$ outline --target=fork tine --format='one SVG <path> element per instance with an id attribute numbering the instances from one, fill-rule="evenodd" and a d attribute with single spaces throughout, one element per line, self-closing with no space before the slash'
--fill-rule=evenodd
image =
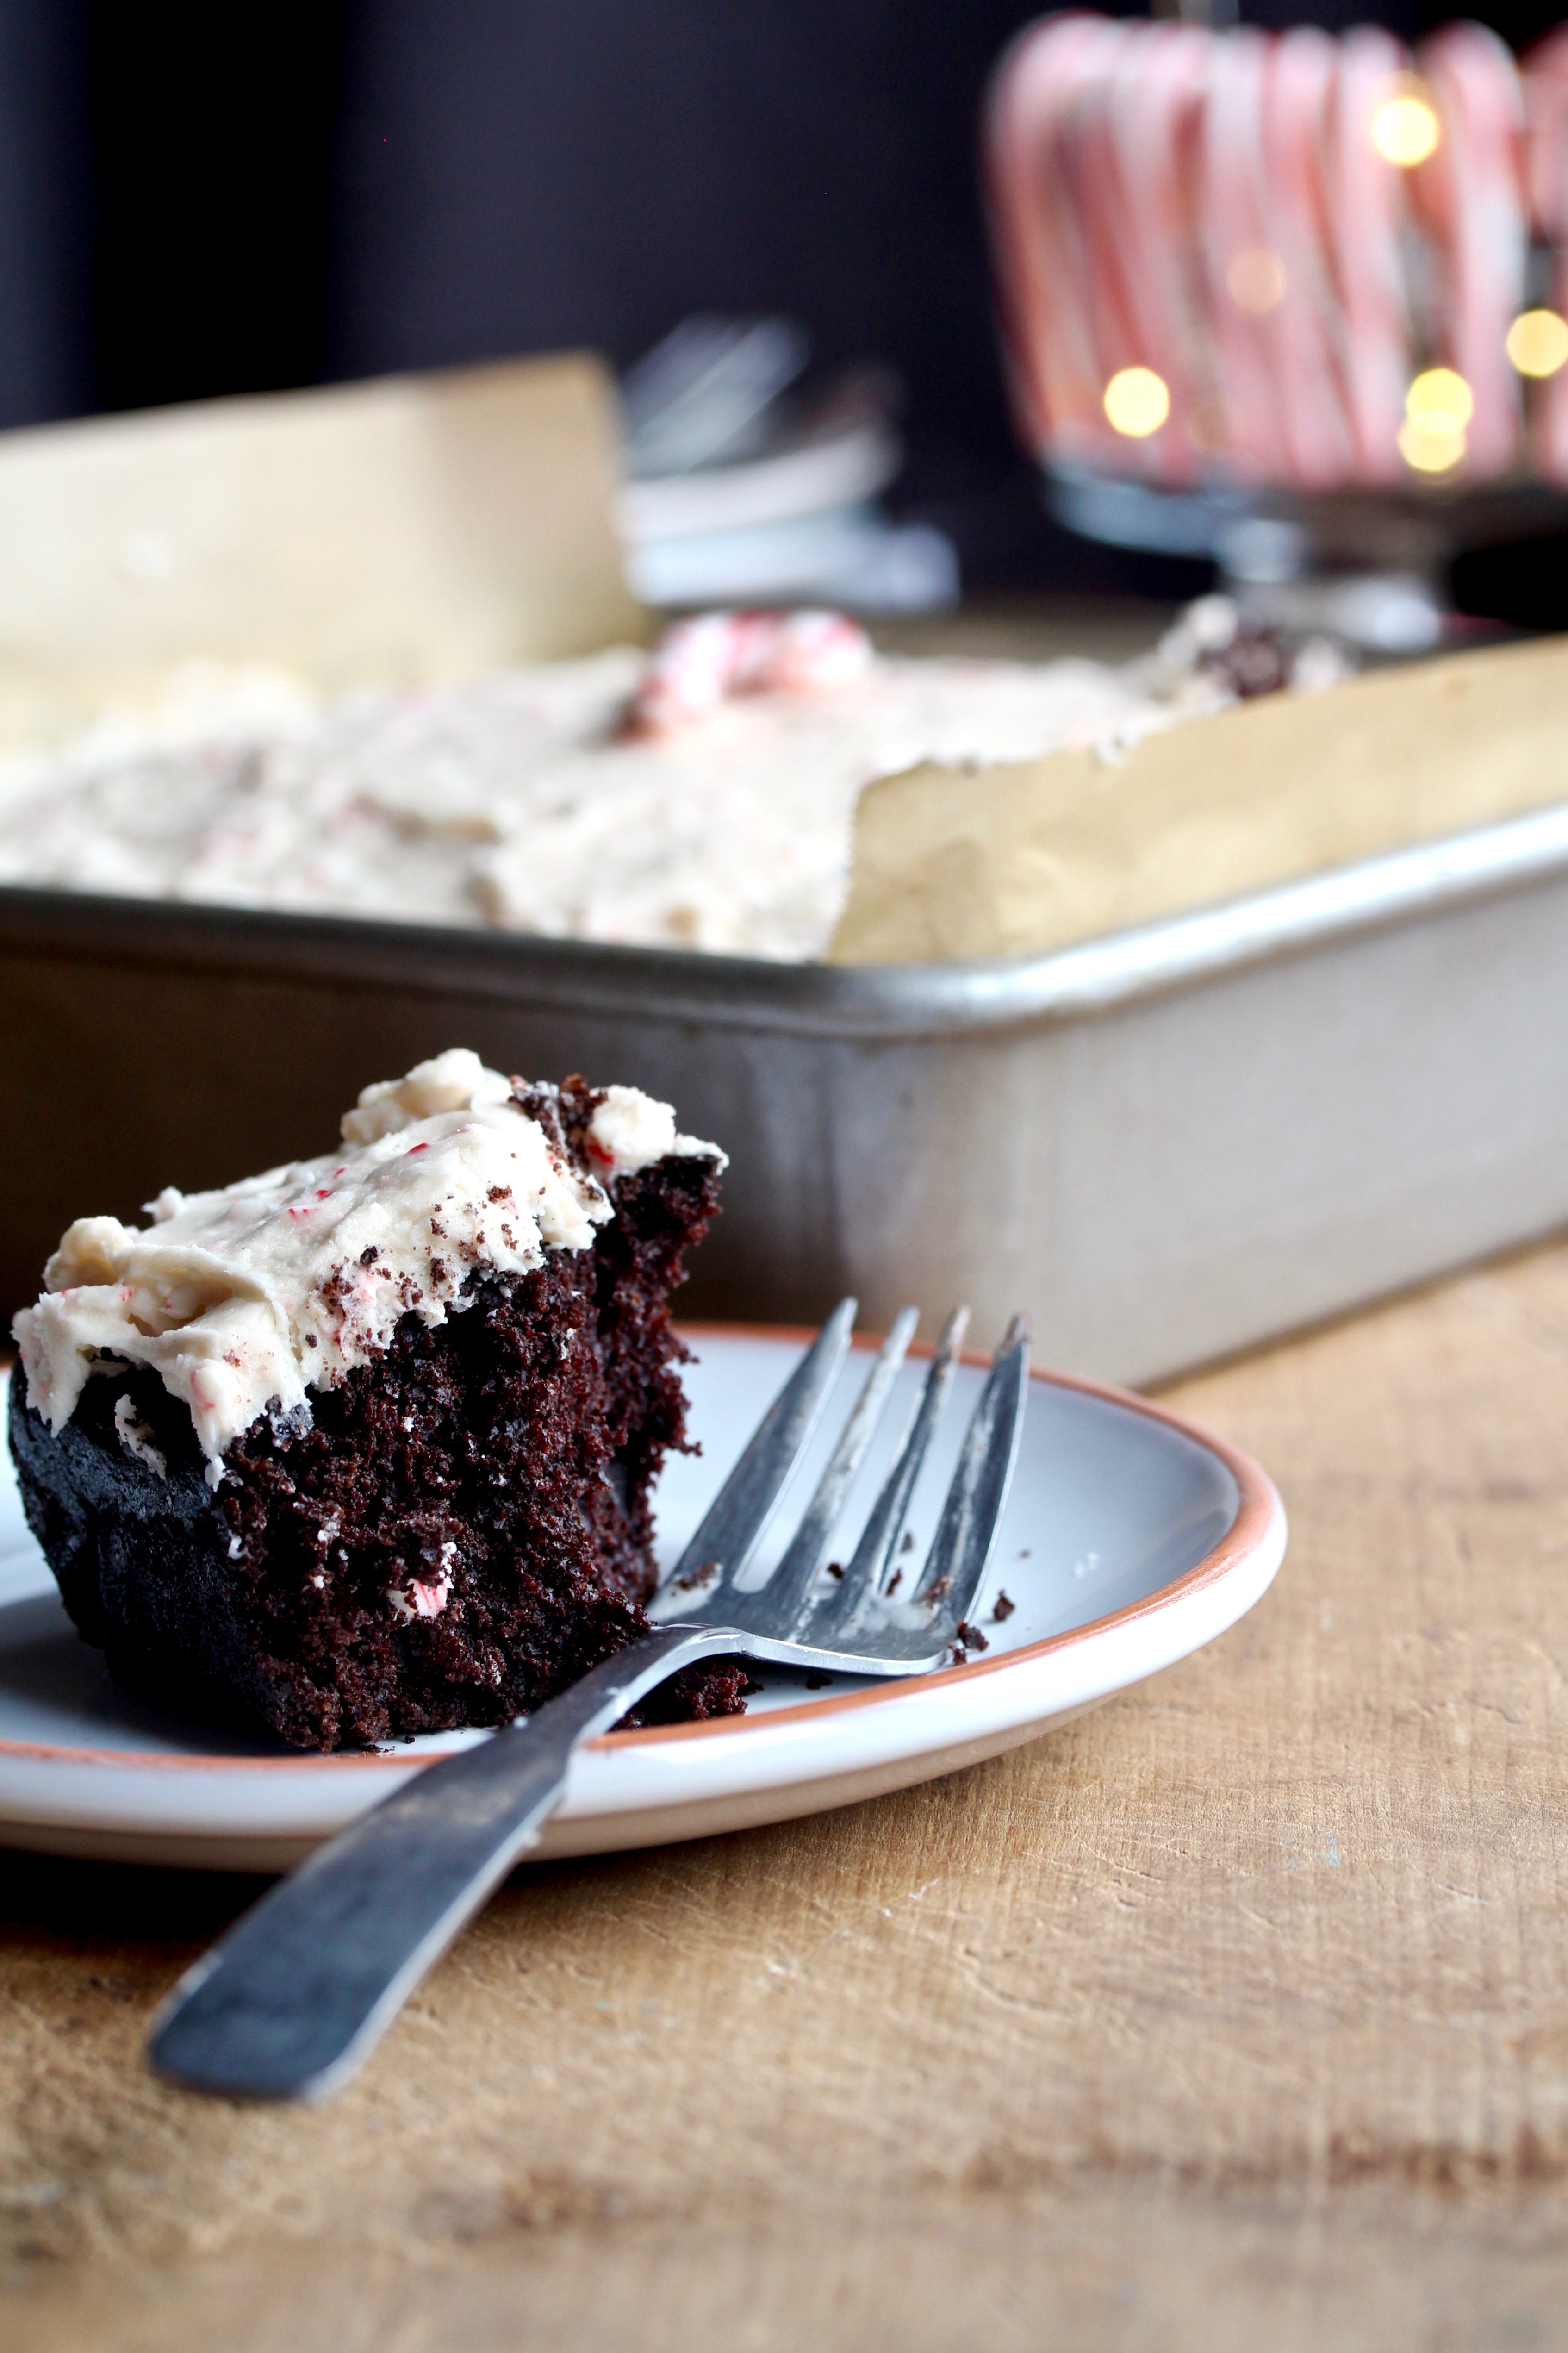
<path id="1" fill-rule="evenodd" d="M 709 1614 L 721 1597 L 729 1593 L 752 1556 L 792 1471 L 808 1442 L 848 1347 L 858 1303 L 853 1296 L 842 1299 L 763 1418 L 666 1583 L 666 1591 L 714 1561 L 721 1574 L 681 1614 L 689 1619 Z"/>
<path id="2" fill-rule="evenodd" d="M 919 1310 L 906 1306 L 898 1314 L 794 1538 L 747 1617 L 752 1630 L 788 1638 L 814 1581 L 846 1497 L 879 1425 L 919 1321 Z"/>
<path id="3" fill-rule="evenodd" d="M 1026 1396 L 1030 1334 L 1026 1318 L 1016 1315 L 994 1356 L 990 1374 L 970 1426 L 924 1569 L 912 1599 L 940 1599 L 942 1617 L 955 1625 L 966 1619 L 993 1550 L 1021 1438 Z"/>
<path id="4" fill-rule="evenodd" d="M 796 1618 L 796 1630 L 810 1627 L 810 1639 L 826 1644 L 851 1623 L 865 1597 L 884 1591 L 917 1482 L 943 1407 L 971 1311 L 963 1305 L 950 1314 L 937 1344 L 906 1442 L 874 1505 L 855 1552 L 837 1588 L 823 1597 L 808 1595 Z"/>

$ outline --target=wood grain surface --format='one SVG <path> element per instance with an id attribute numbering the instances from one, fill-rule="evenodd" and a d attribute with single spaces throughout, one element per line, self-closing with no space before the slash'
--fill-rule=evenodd
<path id="1" fill-rule="evenodd" d="M 1208 1651 L 1058 1735 L 933 1787 L 779 1830 L 517 1876 L 434 1975 L 357 2085 L 320 2113 L 254 2109 L 184 2097 L 149 2080 L 139 2052 L 154 2002 L 247 1892 L 242 1883 L 5 1857 L 0 1937 L 0 2339 L 14 2351 L 422 2353 L 494 2346 L 1205 2348 L 1518 2348 L 1568 2342 L 1568 2000 L 1563 1826 L 1568 1788 L 1568 1248 L 1547 1249 L 1179 1386 L 1172 1399 L 1257 1453 L 1280 1482 L 1294 1525 L 1286 1567 L 1256 1612 Z"/>

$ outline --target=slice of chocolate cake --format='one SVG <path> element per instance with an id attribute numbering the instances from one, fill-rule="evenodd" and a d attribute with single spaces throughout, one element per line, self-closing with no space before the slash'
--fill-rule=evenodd
<path id="1" fill-rule="evenodd" d="M 162 1194 L 144 1229 L 99 1217 L 74 1223 L 47 1269 L 45 1294 L 15 1320 L 23 1371 L 12 1382 L 10 1435 L 27 1513 L 77 1625 L 126 1682 L 319 1749 L 508 1719 L 534 1706 L 642 1631 L 655 1578 L 649 1490 L 666 1450 L 684 1445 L 684 1408 L 667 1298 L 715 1209 L 721 1153 L 677 1132 L 671 1109 L 630 1088 L 510 1082 L 459 1049 L 362 1093 L 337 1153 L 203 1195 Z M 741 1669 L 695 1669 L 659 1695 L 666 1715 L 706 1715 L 739 1708 Z"/>

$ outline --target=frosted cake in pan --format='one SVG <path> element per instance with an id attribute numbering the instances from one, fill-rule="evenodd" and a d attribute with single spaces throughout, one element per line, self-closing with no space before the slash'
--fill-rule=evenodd
<path id="1" fill-rule="evenodd" d="M 715 615 L 676 626 L 654 656 L 627 647 L 418 692 L 362 692 L 330 704 L 280 672 L 187 670 L 152 707 L 107 716 L 71 743 L 0 760 L 0 883 L 485 927 L 552 936 L 808 961 L 826 954 L 847 895 L 856 801 L 868 783 L 925 761 L 963 766 L 1029 759 L 1061 746 L 1117 745 L 1284 681 L 1277 649 L 1236 638 L 1234 617 L 1209 599 L 1145 659 L 1118 668 L 1085 659 L 1026 662 L 879 657 L 857 625 L 835 615 Z M 1298 660 L 1299 682 L 1336 674 L 1324 649 Z"/>

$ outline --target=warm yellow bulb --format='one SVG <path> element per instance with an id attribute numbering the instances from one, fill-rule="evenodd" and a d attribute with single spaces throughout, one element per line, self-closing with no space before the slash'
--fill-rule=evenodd
<path id="1" fill-rule="evenodd" d="M 1267 248 L 1249 248 L 1236 255 L 1227 268 L 1226 280 L 1228 292 L 1240 310 L 1262 316 L 1278 305 L 1286 292 L 1286 273 L 1279 256 Z"/>
<path id="2" fill-rule="evenodd" d="M 1410 90 L 1385 100 L 1373 118 L 1371 136 L 1376 151 L 1387 163 L 1408 169 L 1426 160 L 1436 150 L 1441 140 L 1441 126 L 1435 110 L 1426 100 Z"/>
<path id="3" fill-rule="evenodd" d="M 1475 398 L 1467 381 L 1454 370 L 1438 366 L 1423 372 L 1413 380 L 1406 396 L 1406 415 L 1413 423 L 1427 430 L 1440 432 L 1453 427 L 1461 430 L 1472 420 Z"/>
<path id="4" fill-rule="evenodd" d="M 1106 386 L 1102 403 L 1108 419 L 1116 432 L 1133 438 L 1143 438 L 1158 431 L 1170 415 L 1170 394 L 1164 380 L 1155 372 L 1141 365 L 1118 370 Z"/>
<path id="5" fill-rule="evenodd" d="M 1568 361 L 1568 322 L 1551 309 L 1538 308 L 1518 315 L 1509 329 L 1505 347 L 1510 363 L 1521 375 L 1541 379 L 1557 373 Z"/>
<path id="6" fill-rule="evenodd" d="M 1447 472 L 1463 459 L 1467 448 L 1464 427 L 1452 419 L 1434 416 L 1421 418 L 1407 417 L 1398 429 L 1398 447 L 1402 457 L 1411 468 L 1422 473 L 1437 474 Z"/>

